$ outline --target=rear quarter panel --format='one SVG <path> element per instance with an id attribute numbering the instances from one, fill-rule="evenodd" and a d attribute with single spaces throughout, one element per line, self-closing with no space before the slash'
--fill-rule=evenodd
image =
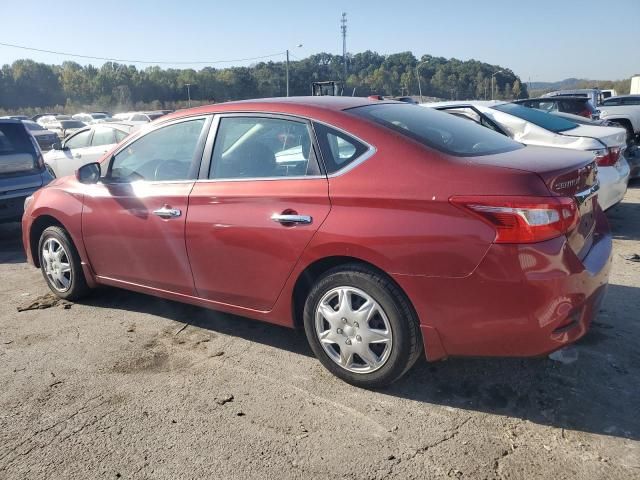
<path id="1" fill-rule="evenodd" d="M 366 132 L 360 137 L 376 147 L 377 151 L 373 156 L 346 173 L 329 178 L 329 191 L 332 210 L 306 251 L 307 261 L 325 256 L 338 255 L 357 257 L 372 263 L 390 274 L 420 275 L 438 277 L 464 277 L 470 274 L 480 262 L 495 237 L 495 230 L 475 217 L 450 204 L 449 199 L 452 195 L 497 194 L 507 195 L 528 194 L 549 195 L 548 190 L 535 174 L 514 169 L 477 164 L 472 157 L 450 157 L 380 128 L 372 137 Z"/>

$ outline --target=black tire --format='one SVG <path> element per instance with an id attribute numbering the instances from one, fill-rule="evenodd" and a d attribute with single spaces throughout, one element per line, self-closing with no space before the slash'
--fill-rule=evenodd
<path id="1" fill-rule="evenodd" d="M 38 253 L 42 274 L 50 289 L 54 294 L 61 298 L 72 301 L 77 300 L 87 295 L 90 290 L 86 282 L 79 255 L 68 233 L 63 228 L 56 226 L 52 226 L 45 229 L 41 234 L 38 245 Z M 47 274 L 47 263 L 44 257 L 43 249 L 46 242 L 51 239 L 58 243 L 63 249 L 70 268 L 69 275 L 69 285 L 56 284 Z"/>
<path id="2" fill-rule="evenodd" d="M 423 351 L 423 346 L 418 320 L 408 300 L 398 286 L 387 277 L 373 269 L 357 263 L 353 263 L 331 269 L 319 278 L 307 296 L 304 309 L 304 324 L 306 336 L 315 355 L 328 370 L 341 379 L 355 386 L 370 389 L 382 388 L 401 378 L 415 363 Z M 334 361 L 323 348 L 316 332 L 316 310 L 323 297 L 334 289 L 342 286 L 355 288 L 365 293 L 377 302 L 384 312 L 392 332 L 391 350 L 385 362 L 377 370 L 363 373 L 350 371 Z"/>

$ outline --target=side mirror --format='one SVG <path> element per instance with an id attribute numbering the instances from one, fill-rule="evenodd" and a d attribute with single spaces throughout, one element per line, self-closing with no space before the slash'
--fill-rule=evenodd
<path id="1" fill-rule="evenodd" d="M 76 172 L 76 178 L 80 183 L 87 184 L 94 184 L 98 183 L 101 173 L 100 163 L 94 162 L 81 166 Z"/>

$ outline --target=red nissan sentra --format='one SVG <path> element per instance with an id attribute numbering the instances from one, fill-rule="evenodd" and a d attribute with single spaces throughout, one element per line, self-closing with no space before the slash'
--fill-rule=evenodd
<path id="1" fill-rule="evenodd" d="M 223 103 L 177 112 L 128 137 L 98 163 L 85 165 L 72 177 L 60 178 L 28 199 L 23 220 L 23 242 L 30 261 L 40 268 L 52 292 L 63 298 L 77 300 L 98 284 L 115 286 L 292 327 L 303 326 L 314 353 L 328 370 L 351 384 L 377 388 L 401 377 L 425 351 L 428 361 L 453 356 L 530 356 L 547 354 L 584 336 L 604 297 L 613 249 L 608 224 L 596 200 L 598 187 L 594 157 L 584 152 L 524 146 L 468 120 L 409 104 L 340 97 L 298 98 Z"/>

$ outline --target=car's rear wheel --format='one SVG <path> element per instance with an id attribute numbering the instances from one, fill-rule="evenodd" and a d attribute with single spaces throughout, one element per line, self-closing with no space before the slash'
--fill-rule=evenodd
<path id="1" fill-rule="evenodd" d="M 59 297 L 68 300 L 76 300 L 87 294 L 89 290 L 84 275 L 79 256 L 68 234 L 62 227 L 52 226 L 45 229 L 41 235 L 38 248 L 40 265 L 44 277 L 51 291 Z"/>
<path id="2" fill-rule="evenodd" d="M 304 311 L 304 324 L 306 334 L 312 349 L 323 365 L 335 375 L 351 384 L 366 388 L 378 388 L 389 384 L 398 379 L 413 365 L 420 355 L 422 347 L 417 319 L 407 299 L 397 286 L 387 277 L 370 268 L 357 264 L 350 264 L 330 270 L 320 278 L 312 288 L 306 300 Z"/>

